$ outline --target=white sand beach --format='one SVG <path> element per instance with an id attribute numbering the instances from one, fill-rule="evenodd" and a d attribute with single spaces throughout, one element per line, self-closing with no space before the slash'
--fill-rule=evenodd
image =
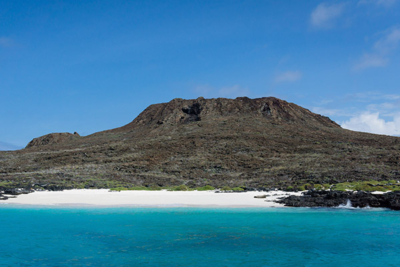
<path id="1" fill-rule="evenodd" d="M 203 207 L 211 206 L 230 207 L 283 207 L 283 205 L 272 202 L 279 197 L 286 196 L 290 194 L 282 191 L 258 192 L 230 193 L 216 193 L 212 191 L 168 191 L 164 190 L 160 191 L 131 191 L 111 192 L 107 189 L 75 189 L 77 190 L 53 191 L 42 191 L 19 195 L 15 198 L 11 198 L 0 202 L 0 204 L 44 205 L 79 206 L 89 205 L 100 206 L 140 206 L 163 207 Z M 253 198 L 260 195 L 270 195 L 266 198 Z M 299 193 L 290 193 L 291 194 L 301 194 Z"/>

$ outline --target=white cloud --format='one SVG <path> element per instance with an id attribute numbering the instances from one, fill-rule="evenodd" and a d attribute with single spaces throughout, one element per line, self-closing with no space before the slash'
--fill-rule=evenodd
<path id="1" fill-rule="evenodd" d="M 365 102 L 369 102 L 373 100 L 398 100 L 400 99 L 400 95 L 392 94 L 383 94 L 379 92 L 375 92 L 371 91 L 370 92 L 366 92 L 358 93 L 348 94 L 343 97 L 346 99 L 351 99 L 352 101 Z"/>
<path id="2" fill-rule="evenodd" d="M 371 104 L 367 106 L 367 109 L 373 111 L 386 111 L 384 112 L 390 111 L 395 109 L 399 109 L 400 105 L 400 101 L 395 101 L 397 102 L 386 102 L 378 104 Z"/>
<path id="3" fill-rule="evenodd" d="M 202 85 L 195 88 L 194 91 L 197 95 L 205 97 L 219 97 L 234 98 L 244 96 L 248 96 L 250 95 L 250 91 L 248 88 L 244 88 L 238 85 L 236 85 L 229 87 L 224 87 L 217 89 L 212 87 L 208 85 Z"/>
<path id="4" fill-rule="evenodd" d="M 353 68 L 355 70 L 360 70 L 373 67 L 383 67 L 387 65 L 389 60 L 381 55 L 375 54 L 364 54 L 360 60 L 359 61 Z"/>
<path id="5" fill-rule="evenodd" d="M 394 135 L 400 135 L 400 113 L 393 115 L 390 120 L 386 120 L 380 117 L 380 112 L 373 113 L 368 111 L 355 116 L 344 122 L 341 125 L 343 128 L 357 131 L 373 133 L 377 134 Z"/>
<path id="6" fill-rule="evenodd" d="M 386 54 L 396 49 L 398 46 L 400 39 L 400 28 L 396 27 L 389 30 L 385 32 L 383 37 L 374 44 L 374 49 L 383 54 Z"/>
<path id="7" fill-rule="evenodd" d="M 13 40 L 9 38 L 4 37 L 0 37 L 0 46 L 7 47 L 9 47 L 13 45 Z"/>
<path id="8" fill-rule="evenodd" d="M 353 70 L 360 70 L 373 67 L 382 67 L 386 66 L 389 62 L 389 55 L 396 50 L 400 42 L 400 27 L 394 27 L 384 32 L 382 37 L 374 43 L 372 48 L 373 52 L 371 53 L 364 54 L 358 62 L 354 65 Z"/>
<path id="9" fill-rule="evenodd" d="M 392 100 L 396 100 L 400 99 L 400 95 L 395 95 L 391 94 L 389 95 L 384 95 L 384 98 L 387 99 Z M 400 102 L 399 105 L 400 107 Z"/>
<path id="10" fill-rule="evenodd" d="M 358 3 L 358 5 L 373 4 L 375 4 L 379 6 L 390 7 L 396 4 L 397 0 L 360 0 Z"/>
<path id="11" fill-rule="evenodd" d="M 336 121 L 343 121 L 342 126 L 349 129 L 368 132 L 394 135 L 397 133 L 393 129 L 400 130 L 400 95 L 394 94 L 384 94 L 377 92 L 363 92 L 361 93 L 349 94 L 341 96 L 333 96 L 327 101 L 319 101 L 318 106 L 313 107 L 311 111 L 330 117 Z M 397 125 L 396 128 L 392 125 Z"/>
<path id="12" fill-rule="evenodd" d="M 311 25 L 316 28 L 330 28 L 334 26 L 335 22 L 335 21 L 344 11 L 345 4 L 335 4 L 329 5 L 325 3 L 321 3 L 313 10 L 311 14 L 310 21 Z"/>
<path id="13" fill-rule="evenodd" d="M 275 83 L 289 82 L 293 82 L 301 79 L 302 77 L 302 73 L 299 71 L 286 71 L 286 72 L 279 74 L 275 77 Z"/>

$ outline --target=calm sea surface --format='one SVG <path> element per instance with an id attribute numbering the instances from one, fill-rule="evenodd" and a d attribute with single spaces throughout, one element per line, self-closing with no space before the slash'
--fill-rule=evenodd
<path id="1" fill-rule="evenodd" d="M 336 266 L 400 266 L 400 212 L 384 210 L 347 210 L 343 209 L 271 208 L 130 208 L 46 208 L 40 207 L 30 208 L 7 205 L 0 205 L 0 266 Z"/>

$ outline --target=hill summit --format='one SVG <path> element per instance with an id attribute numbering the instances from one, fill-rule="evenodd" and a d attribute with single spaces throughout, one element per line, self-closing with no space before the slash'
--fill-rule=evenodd
<path id="1" fill-rule="evenodd" d="M 113 130 L 116 131 L 127 131 L 139 128 L 143 126 L 150 126 L 157 127 L 164 124 L 173 126 L 191 123 L 193 122 L 222 119 L 222 118 L 251 116 L 255 119 L 266 120 L 271 123 L 296 123 L 307 124 L 311 126 L 336 127 L 341 127 L 328 118 L 311 112 L 295 104 L 291 103 L 272 97 L 268 97 L 253 99 L 245 97 L 239 97 L 235 99 L 218 98 L 216 99 L 206 99 L 200 96 L 198 99 L 186 100 L 178 98 L 166 103 L 151 105 L 146 109 L 134 120 L 123 127 Z"/>

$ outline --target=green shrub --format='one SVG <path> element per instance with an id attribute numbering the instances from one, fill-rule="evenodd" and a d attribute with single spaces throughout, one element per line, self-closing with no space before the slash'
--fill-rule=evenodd
<path id="1" fill-rule="evenodd" d="M 325 190 L 329 189 L 331 185 L 329 184 L 323 184 L 323 186 Z"/>
<path id="2" fill-rule="evenodd" d="M 300 191 L 302 191 L 309 190 L 313 188 L 313 186 L 311 184 L 307 183 L 302 185 L 301 185 L 296 188 Z"/>
<path id="3" fill-rule="evenodd" d="M 304 185 L 305 189 L 308 190 L 312 189 L 313 187 L 314 186 L 308 183 L 307 183 L 305 184 Z"/>
<path id="4" fill-rule="evenodd" d="M 12 182 L 2 181 L 0 183 L 0 187 L 7 187 L 12 185 L 13 183 Z"/>
<path id="5" fill-rule="evenodd" d="M 188 187 L 185 185 L 180 185 L 176 187 L 171 191 L 189 191 L 189 187 Z"/>
<path id="6" fill-rule="evenodd" d="M 76 189 L 84 189 L 85 188 L 85 184 L 83 183 L 78 183 L 80 184 L 75 184 L 72 186 Z"/>
<path id="7" fill-rule="evenodd" d="M 221 191 L 232 191 L 232 188 L 228 186 L 223 186 L 221 189 Z"/>
<path id="8" fill-rule="evenodd" d="M 196 190 L 201 191 L 206 191 L 215 190 L 215 188 L 209 185 L 207 185 L 205 186 L 196 188 Z"/>
<path id="9" fill-rule="evenodd" d="M 134 187 L 129 187 L 128 190 L 148 190 L 148 188 L 144 186 L 132 186 Z"/>
<path id="10" fill-rule="evenodd" d="M 377 187 L 372 187 L 370 191 L 378 191 L 385 192 L 389 190 L 382 186 L 375 186 Z"/>
<path id="11" fill-rule="evenodd" d="M 333 189 L 338 191 L 355 190 L 356 185 L 354 184 L 352 184 L 348 182 L 343 182 L 345 183 L 339 183 L 335 185 L 334 185 Z"/>
<path id="12" fill-rule="evenodd" d="M 360 184 L 356 184 L 354 188 L 354 190 L 359 191 L 374 191 L 374 188 L 376 187 L 372 187 L 368 185 L 363 183 L 358 183 Z"/>
<path id="13" fill-rule="evenodd" d="M 159 186 L 157 185 L 152 185 L 150 186 L 149 186 L 147 190 L 155 191 L 159 191 L 163 189 Z"/>
<path id="14" fill-rule="evenodd" d="M 245 190 L 243 188 L 239 187 L 236 187 L 232 188 L 232 191 L 237 192 L 242 192 Z"/>
<path id="15" fill-rule="evenodd" d="M 121 191 L 124 191 L 129 189 L 125 187 L 117 187 L 115 188 L 110 188 L 110 191 L 119 191 L 117 192 Z"/>
<path id="16" fill-rule="evenodd" d="M 314 184 L 314 189 L 318 190 L 322 190 L 323 188 L 324 187 L 320 184 Z"/>

